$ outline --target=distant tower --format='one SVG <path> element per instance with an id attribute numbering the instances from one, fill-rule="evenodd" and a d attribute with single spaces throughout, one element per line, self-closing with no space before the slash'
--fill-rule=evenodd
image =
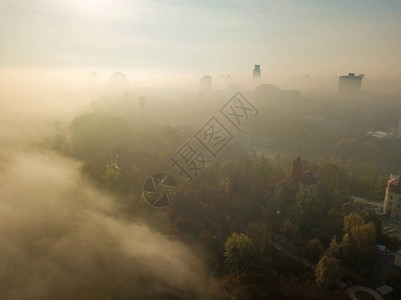
<path id="1" fill-rule="evenodd" d="M 384 214 L 385 214 L 392 218 L 401 219 L 401 174 L 400 176 L 393 178 L 393 176 L 390 177 L 390 179 L 387 184 L 383 206 L 383 210 Z"/>
<path id="2" fill-rule="evenodd" d="M 139 98 L 139 102 L 141 107 L 140 116 L 140 128 L 143 128 L 144 126 L 144 108 L 146 100 L 146 97 L 140 96 Z"/>
<path id="3" fill-rule="evenodd" d="M 310 170 L 306 170 L 308 171 L 303 172 L 300 178 L 299 189 L 299 190 L 304 191 L 308 191 L 309 193 L 316 194 L 317 190 L 317 183 L 318 179 Z"/>
<path id="4" fill-rule="evenodd" d="M 200 80 L 200 92 L 204 93 L 208 93 L 211 92 L 212 88 L 212 77 L 208 75 L 204 75 Z"/>
<path id="5" fill-rule="evenodd" d="M 261 72 L 260 65 L 254 65 L 253 76 L 253 78 L 260 78 L 261 76 Z"/>
<path id="6" fill-rule="evenodd" d="M 299 153 L 293 162 L 292 177 L 292 183 L 293 185 L 296 189 L 298 192 L 302 171 L 302 161 L 300 156 Z"/>
<path id="7" fill-rule="evenodd" d="M 360 93 L 362 80 L 364 78 L 364 74 L 361 74 L 355 77 L 355 73 L 348 73 L 348 75 L 344 75 L 339 77 L 338 88 L 338 94 L 344 96 L 355 96 L 359 94 Z"/>
<path id="8" fill-rule="evenodd" d="M 308 191 L 309 193 L 316 194 L 317 188 L 317 184 L 318 178 L 309 170 L 302 172 L 303 168 L 302 160 L 299 153 L 293 162 L 292 177 L 292 183 L 296 190 L 299 191 Z"/>

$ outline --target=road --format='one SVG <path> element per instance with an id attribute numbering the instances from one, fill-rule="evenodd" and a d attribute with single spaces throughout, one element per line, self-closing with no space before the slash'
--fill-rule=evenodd
<path id="1" fill-rule="evenodd" d="M 369 294 L 373 296 L 377 300 L 383 300 L 383 297 L 378 293 L 374 290 L 364 286 L 352 286 L 348 288 L 346 292 L 349 297 L 354 300 L 357 300 L 361 299 L 357 297 L 356 293 L 359 292 L 364 292 Z"/>
<path id="2" fill-rule="evenodd" d="M 316 265 L 315 265 L 309 261 L 299 256 L 295 253 L 293 253 L 284 248 L 283 246 L 275 242 L 270 240 L 268 243 L 278 251 L 284 254 L 294 260 L 298 262 L 306 267 L 312 269 L 313 271 L 316 267 Z"/>
<path id="3" fill-rule="evenodd" d="M 370 205 L 374 206 L 378 208 L 382 209 L 383 205 L 384 204 L 380 202 L 376 202 L 364 199 L 359 197 L 351 196 L 351 197 L 354 201 L 359 202 Z"/>

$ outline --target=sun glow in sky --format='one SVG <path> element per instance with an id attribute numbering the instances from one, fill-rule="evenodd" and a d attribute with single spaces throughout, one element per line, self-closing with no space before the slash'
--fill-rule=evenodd
<path id="1" fill-rule="evenodd" d="M 72 0 L 68 2 L 68 3 L 72 9 L 76 9 L 78 13 L 82 14 L 83 15 L 96 15 L 101 17 L 107 15 L 108 11 L 109 12 L 113 5 L 113 1 L 111 0 Z"/>
<path id="2" fill-rule="evenodd" d="M 0 65 L 9 68 L 81 68 L 87 70 L 109 69 L 114 70 L 134 70 L 145 73 L 219 74 L 226 73 L 234 74 L 249 73 L 254 64 L 262 64 L 262 75 L 296 77 L 306 74 L 331 77 L 348 72 L 364 73 L 370 76 L 401 78 L 401 0 L 341 0 L 337 1 L 297 0 L 246 1 L 232 0 L 198 1 L 166 0 L 56 0 L 0 0 Z"/>

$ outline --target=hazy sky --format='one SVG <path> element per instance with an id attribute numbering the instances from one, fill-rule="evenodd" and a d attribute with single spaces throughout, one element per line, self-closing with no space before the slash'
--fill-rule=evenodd
<path id="1" fill-rule="evenodd" d="M 377 76 L 401 77 L 401 0 L 281 0 L 261 1 L 219 0 L 208 1 L 154 0 L 0 0 L 0 63 L 5 68 L 37 68 L 60 67 L 92 69 L 135 70 L 146 73 L 161 72 L 194 73 L 220 73 L 251 72 L 253 64 L 261 64 L 263 74 L 273 74 L 289 76 L 299 76 L 306 74 L 321 76 L 333 76 L 351 71 Z"/>

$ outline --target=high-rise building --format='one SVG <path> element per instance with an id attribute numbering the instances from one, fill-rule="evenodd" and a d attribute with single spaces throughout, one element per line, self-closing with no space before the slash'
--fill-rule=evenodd
<path id="1" fill-rule="evenodd" d="M 261 76 L 261 72 L 260 65 L 254 65 L 253 76 L 253 78 L 260 78 Z"/>
<path id="2" fill-rule="evenodd" d="M 361 85 L 364 74 L 361 74 L 356 76 L 355 73 L 348 73 L 348 75 L 344 75 L 339 77 L 338 88 L 338 94 L 345 96 L 354 96 L 359 94 L 361 89 Z"/>
<path id="3" fill-rule="evenodd" d="M 200 92 L 205 93 L 211 92 L 212 88 L 212 77 L 208 75 L 204 75 L 200 80 Z"/>
<path id="4" fill-rule="evenodd" d="M 383 212 L 390 217 L 393 218 L 401 219 L 401 176 L 395 177 L 391 176 L 390 179 L 387 184 L 384 200 L 383 207 Z"/>

